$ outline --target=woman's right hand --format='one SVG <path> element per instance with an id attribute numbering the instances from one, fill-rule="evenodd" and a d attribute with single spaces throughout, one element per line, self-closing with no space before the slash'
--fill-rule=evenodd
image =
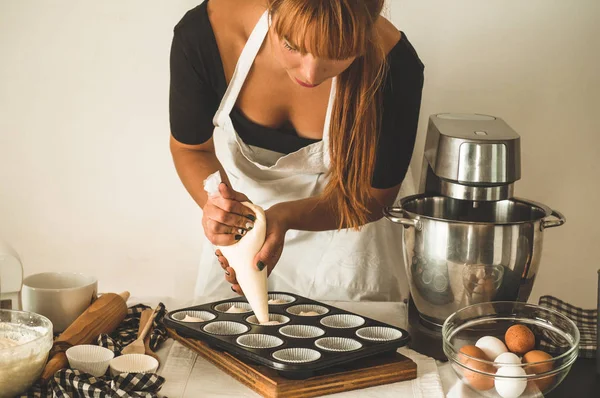
<path id="1" fill-rule="evenodd" d="M 243 194 L 236 191 L 224 183 L 220 183 L 219 188 L 220 196 L 213 197 L 209 197 L 203 209 L 203 214 L 202 223 L 205 234 L 212 244 L 220 246 L 227 246 L 232 244 L 239 240 L 249 230 L 253 228 L 255 217 L 254 213 L 247 207 L 240 203 L 250 200 Z"/>

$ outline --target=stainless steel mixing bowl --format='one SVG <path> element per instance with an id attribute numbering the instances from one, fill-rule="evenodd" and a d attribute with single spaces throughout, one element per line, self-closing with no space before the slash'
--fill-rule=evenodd
<path id="1" fill-rule="evenodd" d="M 467 305 L 490 301 L 526 301 L 530 295 L 539 265 L 542 248 L 544 229 L 565 224 L 565 218 L 561 213 L 541 204 L 517 198 L 492 202 L 476 202 L 459 200 L 448 197 L 425 194 L 418 194 L 401 199 L 400 206 L 385 208 L 384 213 L 389 220 L 403 225 L 403 251 L 412 298 L 422 318 L 439 326 L 448 316 Z"/>

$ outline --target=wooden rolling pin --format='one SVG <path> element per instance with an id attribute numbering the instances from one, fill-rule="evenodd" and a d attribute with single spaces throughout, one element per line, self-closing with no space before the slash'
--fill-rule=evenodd
<path id="1" fill-rule="evenodd" d="M 153 310 L 150 308 L 143 311 L 140 315 L 140 323 L 138 331 L 138 336 L 140 335 L 144 327 L 152 315 Z M 146 336 L 144 340 L 145 350 L 145 354 L 154 357 L 160 364 L 160 360 L 156 353 L 151 349 L 149 345 L 151 332 L 153 327 L 150 327 L 150 331 Z"/>
<path id="2" fill-rule="evenodd" d="M 125 292 L 120 294 L 110 293 L 104 294 L 88 307 L 55 341 L 55 345 L 62 343 L 73 346 L 76 345 L 93 343 L 101 333 L 109 334 L 113 332 L 124 319 L 127 314 L 127 307 L 126 302 L 129 297 L 129 292 Z M 42 374 L 41 379 L 42 383 L 46 383 L 59 370 L 68 366 L 68 361 L 65 352 L 61 351 L 50 358 Z"/>

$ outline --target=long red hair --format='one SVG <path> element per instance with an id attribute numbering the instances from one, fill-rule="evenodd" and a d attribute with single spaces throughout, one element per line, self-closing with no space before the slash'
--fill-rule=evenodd
<path id="1" fill-rule="evenodd" d="M 370 190 L 375 161 L 378 133 L 380 125 L 381 86 L 386 66 L 386 56 L 383 46 L 376 33 L 375 23 L 383 8 L 384 0 L 268 0 L 269 7 L 275 33 L 293 43 L 299 51 L 328 59 L 345 59 L 356 56 L 354 61 L 338 78 L 330 125 L 330 154 L 331 164 L 328 184 L 323 192 L 324 199 L 334 203 L 340 216 L 339 227 L 357 228 L 368 222 L 370 213 L 367 205 L 371 199 Z"/>

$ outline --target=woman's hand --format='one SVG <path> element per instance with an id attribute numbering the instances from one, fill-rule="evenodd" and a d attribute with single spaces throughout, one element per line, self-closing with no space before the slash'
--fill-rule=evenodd
<path id="1" fill-rule="evenodd" d="M 244 194 L 235 191 L 224 183 L 219 184 L 220 197 L 209 197 L 203 209 L 203 214 L 202 223 L 205 234 L 212 244 L 220 246 L 227 246 L 233 244 L 243 236 L 248 230 L 252 228 L 255 217 L 254 213 L 247 207 L 240 203 L 249 200 Z"/>
<path id="2" fill-rule="evenodd" d="M 266 234 L 265 241 L 261 249 L 254 258 L 253 263 L 259 271 L 267 267 L 267 276 L 271 273 L 279 260 L 283 250 L 285 235 L 288 229 L 286 218 L 283 212 L 280 211 L 277 205 L 276 205 L 265 211 L 266 221 Z M 220 250 L 216 250 L 216 254 L 222 267 L 225 271 L 225 279 L 232 284 L 231 290 L 243 296 L 243 292 L 236 279 L 235 270 L 229 266 L 227 260 L 222 254 Z"/>

